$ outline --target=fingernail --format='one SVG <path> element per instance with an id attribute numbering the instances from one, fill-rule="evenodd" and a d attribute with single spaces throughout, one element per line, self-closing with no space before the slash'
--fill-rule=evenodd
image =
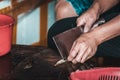
<path id="1" fill-rule="evenodd" d="M 75 60 L 73 60 L 72 63 L 75 64 L 78 62 Z"/>
<path id="2" fill-rule="evenodd" d="M 77 57 L 76 60 L 78 62 L 80 62 L 81 59 Z"/>
<path id="3" fill-rule="evenodd" d="M 81 63 L 84 63 L 86 61 L 82 60 L 81 59 Z"/>

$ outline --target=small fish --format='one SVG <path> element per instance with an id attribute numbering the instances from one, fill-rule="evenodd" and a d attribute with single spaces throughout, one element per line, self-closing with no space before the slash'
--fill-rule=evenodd
<path id="1" fill-rule="evenodd" d="M 66 62 L 67 62 L 67 60 L 61 59 L 59 61 L 58 60 L 54 66 L 57 66 Z"/>
<path id="2" fill-rule="evenodd" d="M 24 69 L 27 69 L 32 68 L 32 64 L 28 63 L 30 64 L 25 65 Z"/>

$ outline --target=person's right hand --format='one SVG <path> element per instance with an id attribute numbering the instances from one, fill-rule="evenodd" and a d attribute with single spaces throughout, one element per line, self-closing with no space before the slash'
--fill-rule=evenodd
<path id="1" fill-rule="evenodd" d="M 98 13 L 93 9 L 88 9 L 87 11 L 80 16 L 78 17 L 77 22 L 76 21 L 78 28 L 79 26 L 84 27 L 83 30 L 84 28 L 84 32 L 86 32 L 90 31 L 92 27 L 95 22 L 99 17 Z"/>

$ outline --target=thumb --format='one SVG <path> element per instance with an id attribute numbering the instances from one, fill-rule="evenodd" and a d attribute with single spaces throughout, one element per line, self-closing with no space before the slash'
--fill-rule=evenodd
<path id="1" fill-rule="evenodd" d="M 87 32 L 91 30 L 92 23 L 86 23 L 84 27 L 84 32 Z"/>
<path id="2" fill-rule="evenodd" d="M 82 18 L 78 18 L 76 22 L 77 23 L 77 27 L 84 25 L 86 23 L 82 20 L 80 19 Z"/>

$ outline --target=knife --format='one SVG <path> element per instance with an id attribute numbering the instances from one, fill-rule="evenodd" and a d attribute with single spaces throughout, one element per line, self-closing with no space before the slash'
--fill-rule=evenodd
<path id="1" fill-rule="evenodd" d="M 56 66 L 66 62 L 68 62 L 67 59 L 68 56 L 73 43 L 80 35 L 81 34 L 83 33 L 81 27 L 77 27 L 70 29 L 53 37 L 53 40 L 60 54 L 62 59 L 58 61 L 55 65 Z"/>

